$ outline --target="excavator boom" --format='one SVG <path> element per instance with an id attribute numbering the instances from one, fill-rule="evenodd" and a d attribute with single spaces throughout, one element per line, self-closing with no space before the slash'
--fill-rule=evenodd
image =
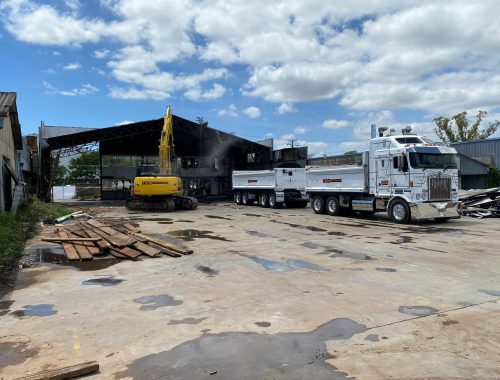
<path id="1" fill-rule="evenodd" d="M 148 175 L 144 176 L 137 176 L 134 180 L 131 198 L 127 199 L 126 203 L 126 207 L 133 210 L 155 210 L 172 211 L 176 209 L 187 209 L 194 210 L 198 204 L 197 198 L 182 196 L 182 179 L 172 174 L 171 160 L 174 146 L 173 141 L 173 123 L 171 109 L 168 105 L 164 118 L 164 122 L 160 138 L 159 153 L 159 174 Z"/>

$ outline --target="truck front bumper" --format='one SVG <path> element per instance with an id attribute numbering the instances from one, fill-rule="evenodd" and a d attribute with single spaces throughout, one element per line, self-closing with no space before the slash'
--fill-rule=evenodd
<path id="1" fill-rule="evenodd" d="M 460 218 L 458 211 L 459 202 L 432 202 L 430 203 L 426 203 L 410 204 L 411 214 L 411 219 L 414 220 L 428 219 L 439 218 Z"/>

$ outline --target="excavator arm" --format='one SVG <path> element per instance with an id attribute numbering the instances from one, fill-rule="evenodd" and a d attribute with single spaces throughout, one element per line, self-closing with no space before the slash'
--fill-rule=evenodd
<path id="1" fill-rule="evenodd" d="M 173 141 L 173 128 L 172 115 L 170 106 L 168 106 L 164 118 L 164 123 L 161 135 L 159 149 L 159 171 L 161 175 L 172 175 L 171 162 L 171 152 L 174 146 Z"/>

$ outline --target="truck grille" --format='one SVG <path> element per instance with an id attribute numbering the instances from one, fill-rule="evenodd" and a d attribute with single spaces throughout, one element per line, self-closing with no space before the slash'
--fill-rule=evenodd
<path id="1" fill-rule="evenodd" d="M 429 180 L 429 201 L 446 201 L 450 200 L 451 196 L 451 177 L 430 177 Z"/>

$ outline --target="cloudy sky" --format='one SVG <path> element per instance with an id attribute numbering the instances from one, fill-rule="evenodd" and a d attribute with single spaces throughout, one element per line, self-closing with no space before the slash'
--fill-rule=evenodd
<path id="1" fill-rule="evenodd" d="M 332 154 L 363 148 L 369 135 L 370 123 L 397 128 L 412 125 L 418 131 L 433 137 L 433 116 L 449 116 L 468 109 L 472 114 L 479 109 L 488 110 L 490 119 L 500 119 L 500 29 L 498 25 L 500 1 L 350 0 L 251 0 L 62 0 L 58 1 L 0 0 L 0 40 L 2 69 L 0 91 L 16 91 L 23 133 L 35 132 L 42 119 L 46 124 L 97 128 L 161 117 L 168 103 L 175 114 L 191 120 L 202 117 L 213 127 L 253 140 L 274 137 L 278 147 L 293 139 L 314 154 Z"/>

